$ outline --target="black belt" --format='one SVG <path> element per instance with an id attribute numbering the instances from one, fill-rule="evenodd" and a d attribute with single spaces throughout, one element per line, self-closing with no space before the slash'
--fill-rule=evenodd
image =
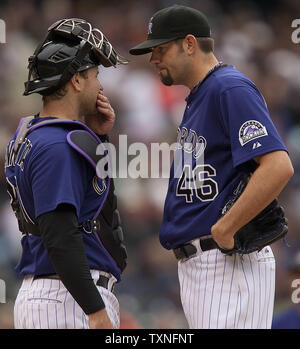
<path id="1" fill-rule="evenodd" d="M 109 279 L 108 277 L 104 275 L 100 275 L 98 281 L 97 279 L 96 285 L 108 289 Z M 34 280 L 39 279 L 55 279 L 60 280 L 60 278 L 58 274 L 49 274 L 47 275 L 36 275 L 34 276 Z M 111 288 L 111 292 L 113 292 L 114 284 Z"/>
<path id="2" fill-rule="evenodd" d="M 196 246 L 194 244 L 190 243 L 186 243 L 174 249 L 173 250 L 176 259 L 180 260 L 184 258 L 188 258 L 195 254 L 196 254 L 197 250 Z M 208 237 L 210 238 L 201 238 L 200 237 L 199 242 L 202 252 L 214 249 L 218 248 L 216 243 L 212 237 Z"/>

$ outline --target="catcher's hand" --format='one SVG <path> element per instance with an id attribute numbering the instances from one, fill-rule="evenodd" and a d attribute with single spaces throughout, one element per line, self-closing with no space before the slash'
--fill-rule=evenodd
<path id="1" fill-rule="evenodd" d="M 284 215 L 284 209 L 279 205 L 276 197 L 269 205 L 247 224 L 237 231 L 234 236 L 234 247 L 230 250 L 217 247 L 224 253 L 230 255 L 235 253 L 242 254 L 247 254 L 252 252 L 261 250 L 264 247 L 284 237 L 288 231 L 288 222 Z M 235 198 L 231 199 L 225 206 L 222 212 L 223 216 L 226 213 L 238 198 L 245 187 L 249 179 L 243 181 L 243 182 L 239 189 L 235 194 Z"/>

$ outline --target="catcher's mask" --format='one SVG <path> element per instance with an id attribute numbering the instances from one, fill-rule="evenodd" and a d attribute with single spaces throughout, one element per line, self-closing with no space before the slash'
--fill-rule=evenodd
<path id="1" fill-rule="evenodd" d="M 28 60 L 28 66 L 29 72 L 23 95 L 28 95 L 34 93 L 38 93 L 42 95 L 49 95 L 53 93 L 70 80 L 75 73 L 100 65 L 106 67 L 115 66 L 118 64 L 128 64 L 128 61 L 117 53 L 114 49 L 111 44 L 100 30 L 92 27 L 90 23 L 82 19 L 73 18 L 60 20 L 56 22 L 48 28 L 48 32 L 46 38 L 39 44 L 34 53 Z"/>

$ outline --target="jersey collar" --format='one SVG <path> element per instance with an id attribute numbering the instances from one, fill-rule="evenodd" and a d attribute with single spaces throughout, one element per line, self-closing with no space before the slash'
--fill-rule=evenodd
<path id="1" fill-rule="evenodd" d="M 203 79 L 192 88 L 189 94 L 185 99 L 187 103 L 191 100 L 194 95 L 198 90 L 200 86 L 204 83 L 204 81 L 208 78 L 215 72 L 221 68 L 226 67 L 229 65 L 225 64 L 221 61 L 215 65 L 215 66 L 211 68 Z"/>

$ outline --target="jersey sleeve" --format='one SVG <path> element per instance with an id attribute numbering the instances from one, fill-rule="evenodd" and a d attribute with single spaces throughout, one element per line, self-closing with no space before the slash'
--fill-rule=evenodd
<path id="1" fill-rule="evenodd" d="M 256 88 L 249 85 L 250 86 L 237 86 L 226 90 L 221 94 L 220 103 L 221 115 L 226 132 L 229 136 L 231 146 L 233 162 L 233 166 L 236 167 L 260 155 L 275 151 L 282 150 L 287 151 L 287 150 L 276 129 L 271 119 L 264 99 L 260 93 Z"/>
<path id="2" fill-rule="evenodd" d="M 76 209 L 77 217 L 79 217 L 80 209 L 84 196 L 87 181 L 86 180 L 87 171 L 84 161 L 66 142 L 52 144 L 41 150 L 32 160 L 30 166 L 30 176 L 36 219 L 42 214 L 55 210 L 58 205 L 63 203 L 73 205 Z"/>

